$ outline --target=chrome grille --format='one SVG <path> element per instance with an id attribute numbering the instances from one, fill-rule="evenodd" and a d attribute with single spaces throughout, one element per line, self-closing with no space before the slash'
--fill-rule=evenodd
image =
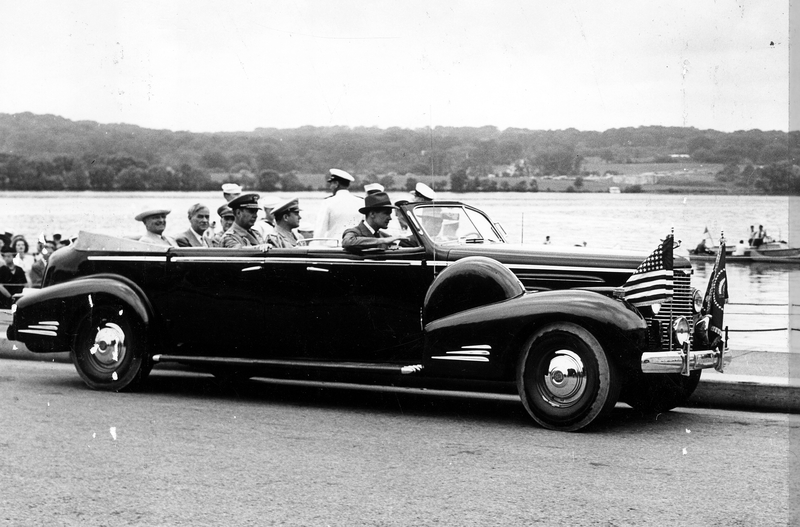
<path id="1" fill-rule="evenodd" d="M 673 293 L 673 297 L 671 301 L 662 304 L 660 312 L 654 318 L 661 323 L 661 336 L 664 349 L 669 347 L 671 328 L 671 320 L 679 316 L 683 316 L 687 318 L 691 328 L 693 319 L 692 304 L 692 292 L 690 282 L 690 275 L 681 270 L 674 270 Z M 673 340 L 672 349 L 680 349 L 680 346 Z M 690 339 L 692 338 L 690 330 Z"/>

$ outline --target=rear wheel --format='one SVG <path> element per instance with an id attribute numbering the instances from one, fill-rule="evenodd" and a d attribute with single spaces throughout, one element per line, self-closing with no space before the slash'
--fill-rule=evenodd
<path id="1" fill-rule="evenodd" d="M 589 425 L 614 407 L 619 394 L 619 385 L 614 366 L 608 359 L 602 347 L 592 334 L 580 326 L 570 323 L 557 323 L 541 329 L 531 338 L 518 363 L 517 376 L 517 387 L 524 406 L 532 418 L 545 428 L 563 431 L 577 431 Z"/>
<path id="2" fill-rule="evenodd" d="M 635 409 L 645 412 L 665 412 L 680 406 L 684 406 L 699 384 L 702 371 L 697 369 L 686 376 L 679 374 L 648 374 L 640 376 L 635 384 L 626 387 L 623 394 L 623 401 Z"/>
<path id="3" fill-rule="evenodd" d="M 147 351 L 146 327 L 139 317 L 132 309 L 122 305 L 102 305 L 93 307 L 80 321 L 72 352 L 72 359 L 77 371 L 86 384 L 93 389 L 115 391 L 130 390 L 140 385 L 150 371 L 150 361 Z"/>

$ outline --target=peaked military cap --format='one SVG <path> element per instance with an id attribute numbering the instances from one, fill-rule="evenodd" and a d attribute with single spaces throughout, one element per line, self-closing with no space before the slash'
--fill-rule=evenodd
<path id="1" fill-rule="evenodd" d="M 253 209 L 259 209 L 260 207 L 258 202 L 260 198 L 260 195 L 255 193 L 245 193 L 235 198 L 228 203 L 228 205 L 233 211 L 240 208 Z"/>
<path id="2" fill-rule="evenodd" d="M 343 170 L 333 168 L 329 170 L 330 177 L 338 178 L 346 181 L 353 182 L 354 178 L 347 172 Z"/>
<path id="3" fill-rule="evenodd" d="M 297 211 L 298 212 L 300 211 L 298 198 L 290 198 L 280 202 L 276 204 L 272 210 L 273 215 L 278 218 L 283 214 L 287 212 Z"/>

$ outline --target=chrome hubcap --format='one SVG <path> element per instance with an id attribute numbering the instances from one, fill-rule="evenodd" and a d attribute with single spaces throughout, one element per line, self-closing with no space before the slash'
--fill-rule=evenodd
<path id="1" fill-rule="evenodd" d="M 552 406 L 560 408 L 572 406 L 583 395 L 586 389 L 586 374 L 582 360 L 577 354 L 569 350 L 560 350 L 553 353 L 540 386 L 540 392 L 544 400 Z"/>
<path id="2" fill-rule="evenodd" d="M 125 344 L 125 333 L 119 325 L 109 322 L 99 329 L 94 339 L 94 343 L 89 351 L 96 361 L 102 364 L 107 365 L 118 363 L 124 358 L 126 349 Z"/>

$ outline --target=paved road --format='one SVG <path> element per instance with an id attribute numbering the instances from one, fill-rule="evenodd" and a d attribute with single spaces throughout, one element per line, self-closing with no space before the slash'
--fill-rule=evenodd
<path id="1" fill-rule="evenodd" d="M 568 434 L 540 430 L 529 421 L 519 403 L 510 398 L 476 398 L 312 386 L 289 386 L 257 381 L 235 388 L 218 386 L 212 378 L 173 371 L 154 371 L 144 392 L 124 395 L 86 390 L 70 364 L 4 360 L 0 368 L 0 525 L 395 525 L 790 525 L 790 505 L 797 505 L 797 486 L 791 503 L 789 473 L 800 474 L 797 458 L 800 425 L 796 416 L 696 409 L 644 416 L 620 404 L 607 424 L 589 433 Z"/>

